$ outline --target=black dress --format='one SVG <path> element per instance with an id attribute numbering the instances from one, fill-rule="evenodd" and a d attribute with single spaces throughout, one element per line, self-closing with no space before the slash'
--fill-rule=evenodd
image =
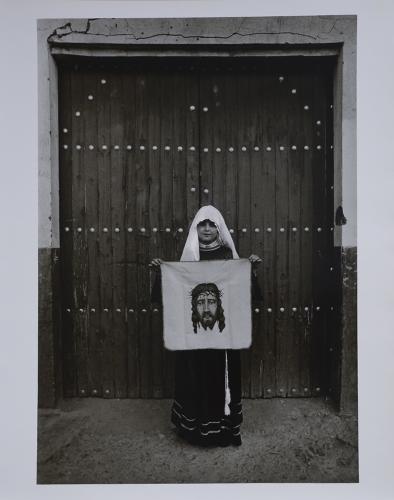
<path id="1" fill-rule="evenodd" d="M 195 350 L 176 351 L 175 356 L 175 397 L 171 412 L 171 420 L 181 436 L 191 443 L 203 446 L 226 446 L 232 444 L 241 445 L 240 427 L 243 420 L 241 398 L 241 362 L 239 350 L 224 349 L 199 349 Z M 232 251 L 225 246 L 214 250 L 205 251 L 200 248 L 200 260 L 215 260 L 232 259 Z M 225 380 L 226 354 L 227 358 L 228 386 L 230 391 L 229 415 L 225 415 Z M 158 296 L 161 291 L 161 281 L 158 277 L 152 291 L 152 301 L 160 301 Z M 261 298 L 256 279 L 252 273 L 252 295 L 255 300 Z"/>

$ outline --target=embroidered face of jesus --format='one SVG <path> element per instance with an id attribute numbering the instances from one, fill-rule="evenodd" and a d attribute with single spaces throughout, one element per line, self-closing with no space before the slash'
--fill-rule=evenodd
<path id="1" fill-rule="evenodd" d="M 225 328 L 225 319 L 221 299 L 222 293 L 214 283 L 204 283 L 196 286 L 191 293 L 192 301 L 192 320 L 194 333 L 197 333 L 197 327 L 201 327 L 205 330 L 209 329 L 212 330 L 216 322 L 218 322 L 220 332 Z"/>

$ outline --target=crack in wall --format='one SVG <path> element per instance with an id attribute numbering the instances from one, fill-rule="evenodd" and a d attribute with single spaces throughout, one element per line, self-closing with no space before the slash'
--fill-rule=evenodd
<path id="1" fill-rule="evenodd" d="M 67 22 L 67 23 L 61 26 L 54 29 L 47 39 L 48 42 L 51 42 L 53 37 L 62 38 L 68 35 L 77 33 L 78 34 L 89 34 L 89 31 L 91 27 L 91 22 L 100 18 L 89 18 L 88 20 L 87 18 L 86 26 L 84 30 L 76 30 L 72 28 L 72 24 L 71 22 Z M 67 29 L 69 30 L 65 33 L 58 33 L 58 31 L 62 30 Z"/>
<path id="2" fill-rule="evenodd" d="M 334 22 L 329 30 L 321 33 L 321 34 L 318 35 L 318 38 L 323 40 L 329 38 L 329 36 L 336 27 L 338 20 L 334 20 L 336 21 Z"/>
<path id="3" fill-rule="evenodd" d="M 331 34 L 331 33 L 336 26 L 337 22 L 337 21 L 336 19 L 331 28 L 327 33 L 327 34 Z"/>
<path id="4" fill-rule="evenodd" d="M 47 38 L 48 42 L 56 42 L 56 39 L 61 39 L 67 36 L 75 34 L 87 34 L 91 36 L 105 37 L 112 38 L 110 37 L 127 36 L 137 41 L 140 40 L 146 40 L 162 36 L 189 39 L 194 39 L 198 40 L 203 39 L 229 39 L 236 36 L 243 37 L 262 35 L 291 35 L 309 38 L 313 40 L 317 40 L 318 36 L 295 32 L 288 31 L 264 32 L 253 32 L 243 33 L 236 31 L 228 35 L 194 35 L 196 34 L 188 35 L 180 33 L 156 33 L 152 35 L 142 36 L 138 36 L 130 32 L 124 32 L 111 34 L 97 33 L 89 33 L 91 26 L 91 22 L 97 18 L 87 19 L 86 29 L 82 30 L 76 30 L 72 29 L 71 21 L 62 26 L 55 29 Z M 62 30 L 64 29 L 70 29 L 65 33 L 58 33 L 58 30 Z M 242 22 L 238 29 L 242 26 Z"/>

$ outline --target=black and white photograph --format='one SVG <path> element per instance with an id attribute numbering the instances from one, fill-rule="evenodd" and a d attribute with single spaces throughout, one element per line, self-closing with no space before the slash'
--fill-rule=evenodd
<path id="1" fill-rule="evenodd" d="M 312 7 L 304 0 L 298 6 L 246 0 L 245 6 L 221 0 L 102 0 L 38 1 L 36 7 L 18 0 L 4 10 L 3 51 L 10 54 L 4 67 L 4 166 L 3 225 L 7 255 L 3 262 L 4 306 L 4 413 L 0 498 L 100 498 L 204 496 L 292 498 L 391 498 L 394 490 L 387 476 L 393 460 L 390 444 L 394 442 L 387 427 L 394 405 L 389 386 L 394 374 L 387 361 L 390 356 L 392 245 L 388 199 L 391 171 L 388 145 L 389 115 L 394 103 L 388 95 L 394 72 L 389 54 L 393 36 L 382 45 L 391 7 L 383 0 L 376 7 L 318 3 Z M 19 17 L 21 35 L 11 35 Z"/>
<path id="2" fill-rule="evenodd" d="M 40 114 L 49 113 L 51 162 L 51 193 L 42 186 L 40 197 L 52 197 L 42 236 L 51 239 L 51 248 L 40 248 L 39 358 L 38 483 L 358 482 L 357 409 L 355 136 L 356 66 L 356 16 L 278 18 L 124 19 L 38 19 L 39 58 L 44 59 L 38 77 L 45 90 Z M 209 261 L 211 273 L 231 282 L 229 291 L 217 287 L 203 266 L 194 261 Z M 54 417 L 44 409 L 56 407 L 60 411 Z M 241 278 L 242 263 L 249 265 Z"/>

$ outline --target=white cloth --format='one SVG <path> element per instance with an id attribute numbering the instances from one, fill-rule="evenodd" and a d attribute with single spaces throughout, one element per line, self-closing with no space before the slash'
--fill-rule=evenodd
<path id="1" fill-rule="evenodd" d="M 222 215 L 216 208 L 210 205 L 200 207 L 194 218 L 190 227 L 189 232 L 180 261 L 199 261 L 200 259 L 199 241 L 198 237 L 197 228 L 198 223 L 204 220 L 208 219 L 215 223 L 219 233 L 219 237 L 223 244 L 232 250 L 233 259 L 238 259 L 239 257 L 232 238 Z"/>
<path id="2" fill-rule="evenodd" d="M 209 349 L 241 349 L 250 347 L 252 338 L 251 303 L 251 262 L 247 259 L 232 259 L 192 262 L 162 262 L 161 266 L 162 278 L 162 284 L 164 332 L 164 344 L 167 349 L 174 350 Z M 214 304 L 209 311 L 212 315 L 211 326 L 201 321 L 201 308 L 198 312 L 196 299 L 205 293 L 212 302 L 212 296 L 216 301 L 216 311 Z M 216 286 L 214 294 L 203 291 L 207 283 Z M 192 293 L 194 289 L 195 302 L 192 302 Z M 221 293 L 217 298 L 217 291 Z M 201 288 L 195 289 L 200 284 Z"/>

